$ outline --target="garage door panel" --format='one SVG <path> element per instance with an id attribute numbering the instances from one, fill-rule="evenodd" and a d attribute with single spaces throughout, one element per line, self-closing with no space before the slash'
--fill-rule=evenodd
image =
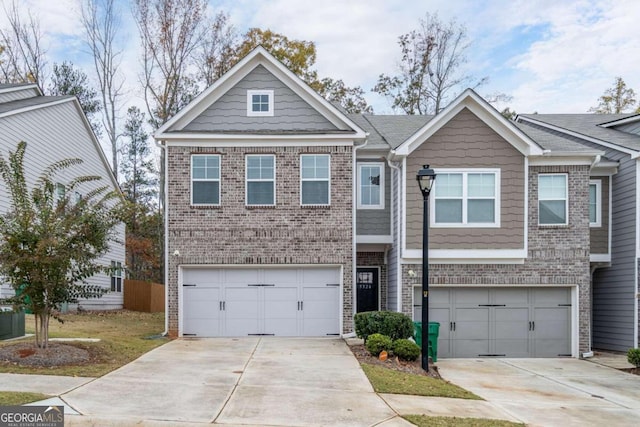
<path id="1" fill-rule="evenodd" d="M 486 355 L 490 354 L 489 341 L 485 339 L 456 339 L 452 341 L 453 352 L 452 357 L 474 357 Z"/>
<path id="2" fill-rule="evenodd" d="M 297 287 L 266 287 L 264 291 L 264 333 L 279 336 L 296 336 L 299 334 L 298 329 L 298 291 Z"/>
<path id="3" fill-rule="evenodd" d="M 303 288 L 303 308 L 302 312 L 303 318 L 303 327 L 302 336 L 313 336 L 334 335 L 339 334 L 339 320 L 337 311 L 339 306 L 339 287 L 325 287 L 307 287 Z"/>
<path id="4" fill-rule="evenodd" d="M 450 330 L 451 326 L 450 319 L 450 308 L 431 308 L 429 311 L 429 318 L 430 322 L 436 322 L 440 323 L 438 341 L 438 357 L 451 357 L 450 350 Z"/>
<path id="5" fill-rule="evenodd" d="M 195 269 L 190 269 L 184 270 L 183 277 L 183 283 L 188 284 L 196 284 L 196 283 L 200 286 L 208 285 L 213 286 L 219 286 L 221 282 L 221 270 L 205 269 L 201 269 L 197 268 Z"/>
<path id="6" fill-rule="evenodd" d="M 307 267 L 302 270 L 302 280 L 303 286 L 309 286 L 313 285 L 320 286 L 325 286 L 328 284 L 337 284 L 341 282 L 339 270 L 335 268 L 315 267 Z"/>
<path id="7" fill-rule="evenodd" d="M 488 308 L 457 308 L 455 311 L 455 324 L 456 339 L 480 339 L 487 340 L 489 337 L 489 312 Z"/>
<path id="8" fill-rule="evenodd" d="M 184 306 L 189 308 L 183 313 L 184 321 L 183 334 L 201 336 L 214 336 L 220 334 L 220 288 L 210 287 L 193 287 L 189 286 L 184 288 Z"/>
<path id="9" fill-rule="evenodd" d="M 508 357 L 526 357 L 530 354 L 529 343 L 529 308 L 501 308 L 495 308 L 494 353 Z"/>
<path id="10" fill-rule="evenodd" d="M 500 289 L 493 293 L 493 304 L 504 304 L 510 306 L 515 306 L 528 307 L 529 301 L 529 290 L 525 288 L 526 289 L 513 289 L 503 288 L 505 289 Z"/>
<path id="11" fill-rule="evenodd" d="M 227 287 L 225 290 L 225 336 L 243 336 L 262 333 L 259 327 L 259 301 L 258 297 L 259 287 Z"/>
<path id="12" fill-rule="evenodd" d="M 489 304 L 489 290 L 485 288 L 486 289 L 465 289 L 464 292 L 460 292 L 457 289 L 454 296 L 456 306 L 477 306 L 483 304 Z"/>
<path id="13" fill-rule="evenodd" d="M 300 281 L 298 269 L 272 268 L 274 269 L 264 269 L 263 276 L 264 274 L 264 282 L 268 284 L 273 284 L 277 287 L 282 286 L 289 287 L 293 285 L 297 286 Z"/>

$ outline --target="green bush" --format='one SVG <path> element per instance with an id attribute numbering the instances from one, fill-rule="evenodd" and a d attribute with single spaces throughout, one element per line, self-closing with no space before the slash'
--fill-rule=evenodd
<path id="1" fill-rule="evenodd" d="M 380 334 L 376 333 L 369 336 L 367 340 L 365 345 L 367 349 L 371 355 L 376 357 L 384 350 L 388 352 L 391 350 L 393 343 L 392 339 L 390 337 Z"/>
<path id="2" fill-rule="evenodd" d="M 411 319 L 402 313 L 386 311 L 374 311 L 370 312 L 364 312 L 358 313 L 354 316 L 354 320 L 356 333 L 359 338 L 363 338 L 366 342 L 369 336 L 376 333 L 388 336 L 394 341 L 398 339 L 405 339 L 413 336 L 414 327 Z"/>
<path id="3" fill-rule="evenodd" d="M 415 343 L 407 339 L 397 339 L 393 344 L 393 352 L 399 359 L 403 360 L 412 361 L 416 360 L 419 356 L 421 352 L 420 347 Z"/>
<path id="4" fill-rule="evenodd" d="M 636 368 L 640 368 L 640 348 L 632 348 L 628 350 L 627 357 L 629 363 L 633 364 Z"/>

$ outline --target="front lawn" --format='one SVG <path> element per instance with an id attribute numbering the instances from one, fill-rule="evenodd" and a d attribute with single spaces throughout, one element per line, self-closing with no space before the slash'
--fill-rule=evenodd
<path id="1" fill-rule="evenodd" d="M 0 372 L 9 373 L 99 377 L 124 365 L 137 358 L 143 354 L 165 343 L 169 339 L 157 337 L 164 329 L 164 313 L 144 313 L 125 310 L 63 314 L 64 324 L 52 319 L 50 325 L 50 338 L 97 338 L 101 341 L 96 343 L 80 342 L 72 342 L 73 345 L 88 350 L 91 355 L 91 361 L 85 364 L 50 367 L 30 367 L 20 366 L 12 362 L 0 362 Z M 27 333 L 35 333 L 34 315 L 26 315 L 26 327 Z M 0 346 L 14 345 L 16 341 L 7 343 L 0 342 Z M 21 342 L 35 341 L 33 337 L 21 340 Z"/>
<path id="2" fill-rule="evenodd" d="M 432 378 L 428 376 L 412 374 L 386 368 L 380 366 L 362 363 L 362 368 L 376 392 L 383 393 L 444 397 L 481 400 L 478 396 L 460 387 L 441 379 Z"/>
<path id="3" fill-rule="evenodd" d="M 6 406 L 21 405 L 47 399 L 52 396 L 45 395 L 45 394 L 25 392 L 10 392 L 0 391 L 0 406 Z"/>

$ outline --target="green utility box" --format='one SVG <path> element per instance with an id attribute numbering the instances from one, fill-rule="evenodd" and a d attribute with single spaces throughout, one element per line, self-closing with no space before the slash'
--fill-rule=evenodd
<path id="1" fill-rule="evenodd" d="M 438 343 L 439 329 L 440 323 L 436 322 L 429 322 L 428 338 L 429 340 L 428 352 L 428 356 L 434 361 L 432 362 L 437 362 L 437 355 Z M 414 339 L 419 346 L 423 345 L 422 344 L 422 322 L 414 322 Z"/>
<path id="2" fill-rule="evenodd" d="M 17 337 L 21 337 L 25 335 L 25 313 L 22 311 L 18 312 L 8 311 L 0 311 L 0 340 L 3 340 Z"/>

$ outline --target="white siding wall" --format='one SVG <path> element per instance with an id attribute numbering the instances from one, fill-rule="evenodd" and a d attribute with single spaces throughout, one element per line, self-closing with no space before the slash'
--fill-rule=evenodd
<path id="1" fill-rule="evenodd" d="M 103 180 L 89 184 L 80 192 L 85 192 L 97 186 L 112 185 L 108 167 L 101 158 L 96 146 L 92 141 L 90 134 L 73 102 L 59 104 L 6 117 L 0 119 L 0 153 L 6 158 L 9 151 L 14 151 L 19 141 L 27 141 L 25 164 L 29 184 L 33 185 L 42 170 L 55 161 L 73 157 L 81 158 L 85 161 L 80 165 L 63 171 L 60 175 L 60 182 L 66 183 L 75 177 L 85 175 L 101 175 Z M 123 299 L 122 294 L 109 293 L 100 299 L 80 302 L 84 308 L 97 309 L 122 308 Z M 118 227 L 118 243 L 113 243 L 109 252 L 99 262 L 109 266 L 111 259 L 125 263 L 124 235 L 124 224 Z M 0 211 L 5 212 L 10 207 L 10 200 L 2 182 L 0 182 Z M 100 275 L 90 279 L 89 283 L 110 287 L 110 276 Z M 0 292 L 4 296 L 13 290 L 4 285 Z"/>

